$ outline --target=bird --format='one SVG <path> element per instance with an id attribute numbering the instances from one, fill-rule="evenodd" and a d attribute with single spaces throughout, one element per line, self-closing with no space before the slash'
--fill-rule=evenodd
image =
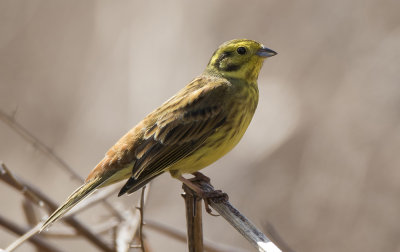
<path id="1" fill-rule="evenodd" d="M 130 130 L 109 149 L 105 156 L 89 174 L 85 182 L 70 195 L 63 204 L 50 215 L 42 224 L 41 231 L 46 229 L 82 200 L 98 189 L 123 180 L 128 180 L 117 195 L 131 194 L 145 185 L 156 177 L 168 171 L 172 177 L 180 180 L 194 190 L 199 191 L 189 180 L 184 178 L 183 174 L 199 175 L 199 170 L 206 167 L 228 153 L 240 140 L 248 127 L 257 107 L 259 96 L 257 80 L 264 60 L 278 54 L 257 41 L 246 39 L 234 39 L 224 43 L 214 52 L 203 73 L 196 78 L 159 107 L 149 114 L 140 122 Z"/>

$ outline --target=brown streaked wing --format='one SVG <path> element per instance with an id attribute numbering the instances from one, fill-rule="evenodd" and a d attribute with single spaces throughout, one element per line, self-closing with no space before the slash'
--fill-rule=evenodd
<path id="1" fill-rule="evenodd" d="M 196 92 L 187 93 L 181 92 L 175 97 L 169 100 L 163 107 L 168 107 L 168 103 L 181 104 L 183 105 L 172 110 L 170 106 L 168 110 L 157 110 L 159 118 L 154 125 L 150 125 L 146 133 L 147 137 L 137 148 L 137 159 L 132 171 L 132 176 L 121 190 L 120 195 L 127 191 L 131 192 L 130 188 L 141 182 L 141 180 L 149 180 L 153 177 L 158 175 L 171 165 L 185 157 L 201 146 L 208 137 L 215 132 L 215 130 L 223 124 L 226 118 L 226 112 L 223 101 L 230 85 L 228 82 L 219 81 L 221 82 L 213 82 L 212 85 L 201 85 L 204 83 L 198 83 L 200 87 Z M 204 82 L 204 79 L 197 79 L 194 81 Z"/>

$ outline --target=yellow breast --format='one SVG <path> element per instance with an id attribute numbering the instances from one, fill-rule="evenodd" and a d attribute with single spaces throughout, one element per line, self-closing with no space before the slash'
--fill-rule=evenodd
<path id="1" fill-rule="evenodd" d="M 188 173 L 192 173 L 206 167 L 226 154 L 236 146 L 244 134 L 248 127 L 254 114 L 258 101 L 258 90 L 256 84 L 253 88 L 249 89 L 245 88 L 242 92 L 238 92 L 237 96 L 229 106 L 229 112 L 225 122 L 216 132 L 206 139 L 203 145 L 188 156 L 168 168 L 168 169 L 173 177 L 178 177 L 182 174 Z"/>

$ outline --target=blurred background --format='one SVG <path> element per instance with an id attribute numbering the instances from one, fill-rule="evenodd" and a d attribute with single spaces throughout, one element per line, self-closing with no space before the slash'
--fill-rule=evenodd
<path id="1" fill-rule="evenodd" d="M 230 195 L 230 201 L 261 229 L 269 222 L 295 251 L 400 251 L 400 133 L 400 2 L 396 0 L 319 1 L 315 0 L 287 1 L 211 1 L 42 1 L 0 0 L 0 108 L 49 146 L 83 177 L 101 160 L 105 152 L 126 132 L 146 115 L 202 72 L 215 49 L 223 42 L 235 38 L 247 38 L 259 41 L 280 54 L 265 62 L 259 77 L 260 102 L 254 118 L 241 143 L 228 155 L 203 171 L 210 176 L 215 187 L 222 189 Z M 38 187 L 60 203 L 79 185 L 67 174 L 4 123 L 0 122 L 0 159 L 15 173 Z M 153 182 L 144 217 L 185 230 L 184 207 L 180 183 L 166 174 Z M 252 251 L 250 245 L 222 219 L 204 215 L 204 238 Z M 25 221 L 21 209 L 21 194 L 0 182 L 0 213 L 22 225 Z M 186 251 L 186 245 L 145 229 L 146 234 L 154 251 Z M 65 250 L 96 251 L 89 243 L 71 240 Z M 0 248 L 4 248 L 16 238 L 0 228 Z M 113 195 L 111 199 L 128 204 L 136 204 L 136 196 L 119 198 Z M 84 218 L 86 222 L 101 222 L 101 213 Z M 18 251 L 34 251 L 30 245 L 25 245 Z"/>

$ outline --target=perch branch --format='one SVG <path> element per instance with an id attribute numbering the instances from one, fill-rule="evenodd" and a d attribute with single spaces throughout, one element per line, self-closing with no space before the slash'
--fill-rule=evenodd
<path id="1" fill-rule="evenodd" d="M 185 203 L 186 212 L 187 232 L 187 236 L 188 252 L 203 252 L 203 242 L 202 219 L 202 202 L 201 198 L 194 194 L 192 190 L 184 184 L 182 186 L 184 192 L 182 195 L 184 199 Z"/>
<path id="2" fill-rule="evenodd" d="M 244 237 L 259 251 L 266 252 L 281 252 L 281 250 L 271 241 L 252 223 L 234 207 L 228 201 L 216 203 L 211 198 L 209 201 L 210 206 L 220 214 L 226 220 Z M 203 181 L 197 182 L 202 189 L 207 192 L 211 192 L 215 190 L 212 185 Z"/>

